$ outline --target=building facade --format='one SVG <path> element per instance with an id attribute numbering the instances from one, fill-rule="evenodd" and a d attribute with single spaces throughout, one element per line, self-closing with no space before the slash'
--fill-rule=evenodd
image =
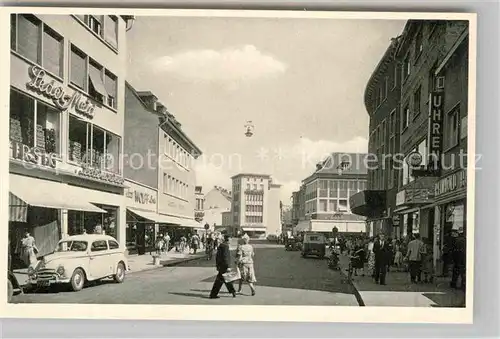
<path id="1" fill-rule="evenodd" d="M 14 256 L 19 253 L 19 240 L 25 230 L 34 235 L 41 255 L 51 252 L 59 239 L 68 235 L 86 233 L 106 233 L 117 238 L 121 246 L 125 246 L 125 209 L 123 167 L 124 101 L 127 56 L 126 31 L 131 25 L 133 17 L 108 15 L 43 15 L 13 14 L 11 18 L 10 121 L 10 159 L 9 238 Z"/>
<path id="2" fill-rule="evenodd" d="M 203 219 L 205 214 L 204 213 L 204 203 L 205 201 L 202 186 L 196 186 L 195 189 L 195 201 L 194 214 L 195 220 L 200 223 Z"/>
<path id="3" fill-rule="evenodd" d="M 138 254 L 144 254 L 149 249 L 153 248 L 158 234 L 170 233 L 175 238 L 178 233 L 183 233 L 182 228 L 202 228 L 201 224 L 195 220 L 196 197 L 195 175 L 191 168 L 196 156 L 202 152 L 184 135 L 178 123 L 154 94 L 148 91 L 141 92 L 134 89 L 130 84 L 126 83 L 125 135 L 124 170 L 127 181 L 127 244 L 135 243 Z M 130 203 L 136 202 L 135 195 L 141 200 L 148 200 L 140 205 Z"/>
<path id="4" fill-rule="evenodd" d="M 305 196 L 303 204 L 305 213 L 303 219 L 299 211 L 299 220 L 295 232 L 311 231 L 329 234 L 335 226 L 341 234 L 358 234 L 366 232 L 365 218 L 352 213 L 349 204 L 349 198 L 355 194 L 366 189 L 367 185 L 367 177 L 366 154 L 348 153 L 333 153 L 316 166 L 316 171 L 303 181 Z"/>
<path id="5" fill-rule="evenodd" d="M 396 206 L 396 196 L 398 192 L 398 182 L 399 174 L 398 167 L 401 160 L 398 156 L 400 152 L 400 129 L 401 65 L 395 56 L 402 37 L 395 37 L 392 41 L 371 76 L 365 89 L 364 98 L 365 107 L 370 117 L 368 151 L 374 160 L 368 168 L 368 188 L 350 197 L 350 206 L 353 213 L 367 217 L 368 234 L 371 236 L 382 233 L 395 237 L 399 232 L 399 215 L 394 213 Z"/>
<path id="6" fill-rule="evenodd" d="M 248 173 L 242 173 L 232 177 L 232 203 L 231 208 L 233 233 L 244 232 L 253 237 L 262 238 L 269 234 L 279 234 L 281 228 L 280 205 L 280 193 L 281 185 L 272 182 L 272 178 L 268 175 Z"/>
<path id="7" fill-rule="evenodd" d="M 210 191 L 206 193 L 204 197 L 205 207 L 203 223 L 210 225 L 210 229 L 213 230 L 222 226 L 230 226 L 228 225 L 223 225 L 223 214 L 231 211 L 231 192 L 219 186 L 214 186 Z"/>

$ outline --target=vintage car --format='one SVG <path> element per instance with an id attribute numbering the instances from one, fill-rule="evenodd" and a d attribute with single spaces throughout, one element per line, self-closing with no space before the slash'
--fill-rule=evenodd
<path id="1" fill-rule="evenodd" d="M 111 277 L 118 283 L 124 282 L 125 277 L 125 273 L 128 269 L 128 266 L 124 248 L 120 248 L 119 243 L 111 236 L 95 234 L 82 234 L 68 237 L 58 242 L 57 248 L 54 252 L 45 256 L 38 261 L 34 268 L 29 268 L 28 272 L 30 285 L 38 287 L 48 287 L 54 284 L 70 284 L 73 291 L 80 291 L 84 286 L 86 282 L 98 280 L 105 278 Z"/>
<path id="2" fill-rule="evenodd" d="M 327 239 L 323 234 L 314 232 L 305 232 L 304 237 L 301 256 L 305 258 L 306 256 L 313 255 L 317 256 L 320 258 L 324 258 L 326 253 Z"/>
<path id="3" fill-rule="evenodd" d="M 23 291 L 17 279 L 14 274 L 10 271 L 8 271 L 8 281 L 7 302 L 10 302 L 13 296 L 19 294 L 23 293 Z"/>

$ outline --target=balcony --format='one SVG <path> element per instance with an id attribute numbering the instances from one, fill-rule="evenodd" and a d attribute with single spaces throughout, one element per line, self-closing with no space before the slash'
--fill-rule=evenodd
<path id="1" fill-rule="evenodd" d="M 248 189 L 244 191 L 245 194 L 262 195 L 264 194 L 264 190 L 256 189 Z"/>

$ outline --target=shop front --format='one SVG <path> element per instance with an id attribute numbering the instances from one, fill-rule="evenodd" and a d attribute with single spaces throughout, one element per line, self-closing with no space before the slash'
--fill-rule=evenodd
<path id="1" fill-rule="evenodd" d="M 124 194 L 126 203 L 127 213 L 126 238 L 127 248 L 130 253 L 136 253 L 141 255 L 154 249 L 157 237 L 160 234 L 173 233 L 168 229 L 177 225 L 177 219 L 166 216 L 163 216 L 157 213 L 157 190 L 130 180 L 126 180 L 125 184 L 127 187 Z"/>
<path id="2" fill-rule="evenodd" d="M 446 275 L 451 263 L 447 252 L 453 247 L 453 233 L 457 233 L 466 237 L 467 231 L 466 223 L 467 197 L 467 171 L 462 169 L 453 173 L 443 176 L 435 185 L 435 192 L 436 200 L 432 206 L 434 209 L 434 261 L 437 272 Z"/>

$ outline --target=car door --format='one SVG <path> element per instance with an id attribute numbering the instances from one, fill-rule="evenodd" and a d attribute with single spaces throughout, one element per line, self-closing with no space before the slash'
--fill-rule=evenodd
<path id="1" fill-rule="evenodd" d="M 123 252 L 120 248 L 119 243 L 114 240 L 110 239 L 108 240 L 109 252 L 109 259 L 108 261 L 110 269 L 110 274 L 114 274 L 116 270 L 118 263 L 122 258 Z"/>
<path id="2" fill-rule="evenodd" d="M 90 251 L 90 262 L 89 266 L 90 274 L 93 278 L 97 279 L 105 277 L 109 275 L 108 271 L 109 269 L 109 265 L 107 261 L 108 253 L 108 245 L 106 240 L 93 240 Z"/>

